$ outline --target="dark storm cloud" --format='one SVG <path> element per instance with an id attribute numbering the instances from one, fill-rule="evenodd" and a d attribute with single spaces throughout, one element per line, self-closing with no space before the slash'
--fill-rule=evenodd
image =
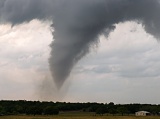
<path id="1" fill-rule="evenodd" d="M 0 15 L 1 23 L 11 22 L 13 25 L 18 24 L 29 21 L 33 19 L 46 20 L 52 20 L 54 25 L 50 26 L 54 29 L 53 37 L 54 35 L 54 40 L 51 45 L 52 50 L 49 60 L 50 67 L 52 75 L 58 87 L 62 87 L 61 86 L 65 80 L 69 75 L 74 65 L 90 51 L 90 47 L 98 43 L 98 36 L 104 33 L 104 34 L 108 33 L 115 28 L 114 25 L 120 22 L 131 21 L 136 21 L 144 25 L 144 29 L 149 33 L 153 35 L 157 38 L 159 37 L 160 29 L 160 14 L 159 16 L 160 7 L 159 0 L 0 0 Z"/>

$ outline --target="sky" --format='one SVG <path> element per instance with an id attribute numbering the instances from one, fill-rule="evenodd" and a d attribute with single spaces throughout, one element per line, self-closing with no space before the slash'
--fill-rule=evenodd
<path id="1" fill-rule="evenodd" d="M 104 0 L 76 0 L 5 0 L 1 0 L 0 3 L 0 99 L 5 100 L 39 100 L 75 102 L 102 102 L 107 103 L 111 102 L 118 103 L 146 103 L 159 104 L 160 97 L 157 92 L 159 91 L 159 64 L 159 58 L 160 18 L 159 12 L 160 10 L 160 1 L 158 0 Z"/>
<path id="2" fill-rule="evenodd" d="M 160 88 L 160 45 L 158 40 L 144 30 L 144 26 L 133 21 L 121 22 L 115 25 L 115 29 L 106 38 L 105 34 L 100 35 L 98 39 L 99 44 L 93 45 L 91 48 L 91 52 L 78 62 L 73 68 L 70 75 L 60 90 L 57 89 L 51 75 L 48 61 L 50 57 L 51 50 L 50 45 L 52 41 L 52 32 L 51 22 L 47 21 L 40 21 L 34 19 L 29 22 L 13 26 L 10 24 L 1 24 L 0 27 L 0 100 L 38 100 L 76 102 L 98 102 L 107 103 L 111 102 L 124 104 L 125 103 L 143 103 L 160 104 L 160 98 L 159 92 Z"/>

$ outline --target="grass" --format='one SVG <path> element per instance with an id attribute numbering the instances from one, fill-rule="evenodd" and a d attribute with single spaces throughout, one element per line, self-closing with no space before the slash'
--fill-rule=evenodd
<path id="1" fill-rule="evenodd" d="M 80 116 L 71 116 L 73 115 L 67 116 L 63 116 L 59 115 L 61 116 L 1 116 L 0 119 L 160 119 L 160 117 L 158 116 L 141 117 L 129 116 L 82 116 L 84 115 Z"/>
<path id="2" fill-rule="evenodd" d="M 60 115 L 54 116 L 28 116 L 24 115 L 20 116 L 21 115 L 17 116 L 0 116 L 0 119 L 160 119 L 160 116 L 153 116 L 141 117 L 137 117 L 133 115 L 134 116 L 114 116 L 108 115 L 110 116 L 104 115 L 105 116 L 96 115 L 95 117 L 94 113 L 89 113 L 85 112 L 87 113 L 81 112 L 67 112 L 63 113 L 58 114 Z"/>

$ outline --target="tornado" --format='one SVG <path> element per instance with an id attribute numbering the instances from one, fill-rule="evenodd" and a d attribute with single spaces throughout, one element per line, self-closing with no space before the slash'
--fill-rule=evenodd
<path id="1" fill-rule="evenodd" d="M 10 23 L 13 27 L 18 24 L 31 21 L 31 20 L 36 19 L 43 21 L 48 20 L 52 22 L 51 28 L 54 29 L 52 33 L 53 35 L 53 40 L 51 44 L 50 43 L 51 51 L 49 61 L 50 70 L 53 78 L 59 90 L 62 87 L 64 83 L 69 76 L 73 68 L 77 63 L 81 59 L 89 53 L 91 48 L 99 43 L 99 36 L 106 33 L 106 29 L 108 34 L 115 29 L 115 24 L 128 21 L 134 21 L 142 24 L 146 32 L 152 35 L 159 40 L 160 34 L 160 0 L 0 0 L 0 24 L 6 24 Z"/>

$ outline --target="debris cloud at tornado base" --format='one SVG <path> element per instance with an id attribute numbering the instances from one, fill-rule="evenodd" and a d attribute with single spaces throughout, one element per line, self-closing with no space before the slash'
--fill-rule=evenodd
<path id="1" fill-rule="evenodd" d="M 92 46 L 98 43 L 98 39 L 99 35 L 108 33 L 115 29 L 114 25 L 121 22 L 130 21 L 135 21 L 142 24 L 147 33 L 152 35 L 158 39 L 160 32 L 160 0 L 0 0 L 0 23 L 3 24 L 11 23 L 13 27 L 18 24 L 31 21 L 31 20 L 36 19 L 43 21 L 48 20 L 52 21 L 53 24 L 50 26 L 54 29 L 53 33 L 53 40 L 50 46 L 51 47 L 51 51 L 49 60 L 50 70 L 54 80 L 59 90 L 65 81 L 69 76 L 71 71 L 75 64 L 89 52 Z"/>

